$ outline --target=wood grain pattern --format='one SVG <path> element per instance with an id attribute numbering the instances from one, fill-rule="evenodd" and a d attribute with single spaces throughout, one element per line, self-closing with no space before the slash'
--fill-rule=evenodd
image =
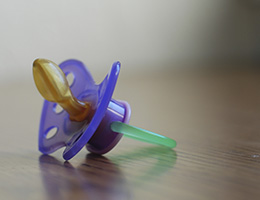
<path id="1" fill-rule="evenodd" d="M 260 199 L 260 71 L 256 68 L 202 69 L 162 72 L 154 74 L 134 76 L 121 76 L 113 98 L 128 100 L 132 108 L 132 115 L 131 124 L 174 138 L 177 142 L 177 148 L 172 150 L 124 138 L 113 151 L 103 156 L 97 156 L 90 154 L 84 149 L 75 157 L 68 162 L 64 162 L 61 157 L 62 149 L 49 156 L 41 155 L 37 149 L 37 136 L 42 100 L 32 82 L 1 86 L 2 95 L 0 107 L 1 111 L 0 170 L 0 199 L 237 199 Z"/>

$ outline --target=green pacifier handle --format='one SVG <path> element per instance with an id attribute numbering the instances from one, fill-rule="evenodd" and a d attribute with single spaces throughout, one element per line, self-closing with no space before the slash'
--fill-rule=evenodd
<path id="1" fill-rule="evenodd" d="M 141 141 L 154 144 L 165 146 L 171 148 L 177 147 L 176 146 L 176 141 L 172 139 L 155 133 L 136 127 L 117 121 L 111 123 L 111 127 L 112 131 L 120 133 L 124 135 L 129 138 L 135 139 Z"/>

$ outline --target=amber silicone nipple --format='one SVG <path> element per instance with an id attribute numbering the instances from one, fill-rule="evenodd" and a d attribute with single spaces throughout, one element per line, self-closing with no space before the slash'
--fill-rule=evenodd
<path id="1" fill-rule="evenodd" d="M 83 102 L 75 98 L 71 92 L 68 82 L 65 75 L 58 65 L 53 62 L 46 59 L 36 59 L 33 64 L 33 75 L 35 83 L 39 92 L 46 100 L 57 103 L 65 110 L 69 113 L 70 119 L 74 121 L 81 121 L 85 120 L 88 116 L 90 112 L 90 104 L 87 102 Z"/>

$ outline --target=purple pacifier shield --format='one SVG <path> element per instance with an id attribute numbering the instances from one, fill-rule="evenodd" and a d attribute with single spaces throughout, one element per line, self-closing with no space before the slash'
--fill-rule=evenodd
<path id="1" fill-rule="evenodd" d="M 67 112 L 63 110 L 59 113 L 56 108 L 57 104 L 46 100 L 44 102 L 41 118 L 39 134 L 39 149 L 42 153 L 47 154 L 51 153 L 62 147 L 66 147 L 63 153 L 64 159 L 68 160 L 78 153 L 88 142 L 87 149 L 94 153 L 102 154 L 111 150 L 118 142 L 122 138 L 122 134 L 111 131 L 110 127 L 110 123 L 114 121 L 120 121 L 128 124 L 130 117 L 130 107 L 127 102 L 116 101 L 111 99 L 116 84 L 120 69 L 120 63 L 116 62 L 113 64 L 110 72 L 105 78 L 101 84 L 96 85 L 91 75 L 84 65 L 84 64 L 76 60 L 68 60 L 60 64 L 60 67 L 66 75 L 71 74 L 73 75 L 74 79 L 70 87 L 72 92 L 75 97 L 81 100 L 86 101 L 91 103 L 91 107 L 93 111 L 90 119 L 80 122 L 75 122 L 70 120 Z M 53 129 L 57 131 L 52 137 L 48 137 L 49 132 Z"/>

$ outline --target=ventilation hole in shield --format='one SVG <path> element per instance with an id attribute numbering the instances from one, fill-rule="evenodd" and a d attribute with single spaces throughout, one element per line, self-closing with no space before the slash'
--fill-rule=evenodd
<path id="1" fill-rule="evenodd" d="M 57 114 L 61 113 L 63 110 L 63 109 L 60 105 L 55 103 L 53 107 L 54 112 Z"/>
<path id="2" fill-rule="evenodd" d="M 70 72 L 70 74 L 69 72 L 66 76 L 69 86 L 72 87 L 73 83 L 74 85 L 75 79 L 74 74 Z"/>
<path id="3" fill-rule="evenodd" d="M 58 128 L 56 127 L 52 127 L 50 128 L 46 131 L 45 136 L 46 139 L 50 139 L 54 137 L 57 133 L 58 132 Z"/>

